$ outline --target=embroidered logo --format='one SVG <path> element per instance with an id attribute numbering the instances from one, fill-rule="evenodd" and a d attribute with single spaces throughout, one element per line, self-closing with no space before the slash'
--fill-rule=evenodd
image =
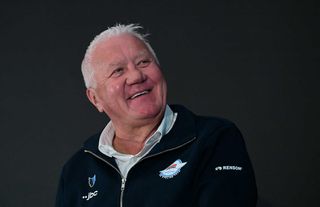
<path id="1" fill-rule="evenodd" d="M 85 199 L 87 201 L 94 197 L 98 195 L 98 191 L 97 190 L 93 192 L 89 192 L 88 195 L 84 196 L 82 196 L 82 199 Z"/>
<path id="2" fill-rule="evenodd" d="M 91 189 L 95 184 L 96 180 L 96 175 L 94 175 L 94 176 L 90 178 L 89 176 L 88 179 L 88 183 Z"/>
<path id="3" fill-rule="evenodd" d="M 163 178 L 167 179 L 172 178 L 178 174 L 183 166 L 186 164 L 187 164 L 187 162 L 183 162 L 179 159 L 177 160 L 168 167 L 165 169 L 161 171 L 160 172 L 159 176 L 162 178 Z"/>
<path id="4" fill-rule="evenodd" d="M 224 171 L 228 170 L 237 171 L 241 171 L 242 169 L 242 167 L 238 166 L 217 166 L 216 168 L 215 166 L 215 171 Z"/>
<path id="5" fill-rule="evenodd" d="M 82 196 L 82 200 L 83 199 L 87 201 L 88 201 L 92 198 L 98 195 L 98 191 L 96 190 L 93 192 L 88 192 L 87 195 Z M 96 182 L 96 175 L 92 176 L 94 177 L 88 177 L 88 184 L 90 188 L 93 188 Z"/>

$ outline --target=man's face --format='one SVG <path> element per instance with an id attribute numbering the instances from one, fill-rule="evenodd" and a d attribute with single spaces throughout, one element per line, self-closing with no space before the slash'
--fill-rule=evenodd
<path id="1" fill-rule="evenodd" d="M 134 125 L 146 120 L 151 120 L 160 116 L 164 111 L 166 103 L 166 94 L 167 90 L 165 80 L 155 59 L 142 41 L 135 37 L 127 34 L 122 35 L 111 37 L 107 41 L 103 41 L 97 46 L 93 52 L 93 66 L 95 69 L 94 77 L 97 83 L 95 89 L 88 89 L 87 94 L 90 100 L 97 108 L 101 112 L 105 112 L 115 124 L 125 124 Z"/>

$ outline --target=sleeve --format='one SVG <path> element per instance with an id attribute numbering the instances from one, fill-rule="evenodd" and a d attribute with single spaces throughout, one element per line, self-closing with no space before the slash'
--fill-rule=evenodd
<path id="1" fill-rule="evenodd" d="M 64 186 L 63 171 L 62 172 L 60 176 L 60 180 L 58 186 L 57 195 L 56 193 L 56 198 L 55 207 L 62 207 L 66 206 L 64 204 Z"/>
<path id="2" fill-rule="evenodd" d="M 195 182 L 195 204 L 192 206 L 207 207 L 211 206 L 216 207 L 252 207 L 256 206 L 257 198 L 257 189 L 253 169 L 245 145 L 244 141 L 240 132 L 234 125 L 219 130 L 209 137 L 202 157 L 202 161 L 199 168 L 200 169 Z M 210 143 L 213 139 L 215 143 Z"/>

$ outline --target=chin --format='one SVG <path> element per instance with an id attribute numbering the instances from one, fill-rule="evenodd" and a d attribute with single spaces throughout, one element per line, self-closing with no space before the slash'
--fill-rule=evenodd
<path id="1" fill-rule="evenodd" d="M 157 107 L 151 106 L 153 107 L 144 107 L 139 110 L 135 111 L 137 117 L 142 118 L 154 118 L 156 117 L 160 114 L 164 112 L 164 108 L 166 107 L 161 106 L 163 107 Z"/>

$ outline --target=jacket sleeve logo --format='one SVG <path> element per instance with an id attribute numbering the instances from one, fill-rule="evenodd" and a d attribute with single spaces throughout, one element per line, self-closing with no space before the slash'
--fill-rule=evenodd
<path id="1" fill-rule="evenodd" d="M 161 171 L 160 172 L 159 176 L 162 178 L 168 179 L 172 178 L 178 174 L 183 166 L 187 164 L 187 162 L 183 162 L 179 159 L 177 160 L 165 169 Z"/>

